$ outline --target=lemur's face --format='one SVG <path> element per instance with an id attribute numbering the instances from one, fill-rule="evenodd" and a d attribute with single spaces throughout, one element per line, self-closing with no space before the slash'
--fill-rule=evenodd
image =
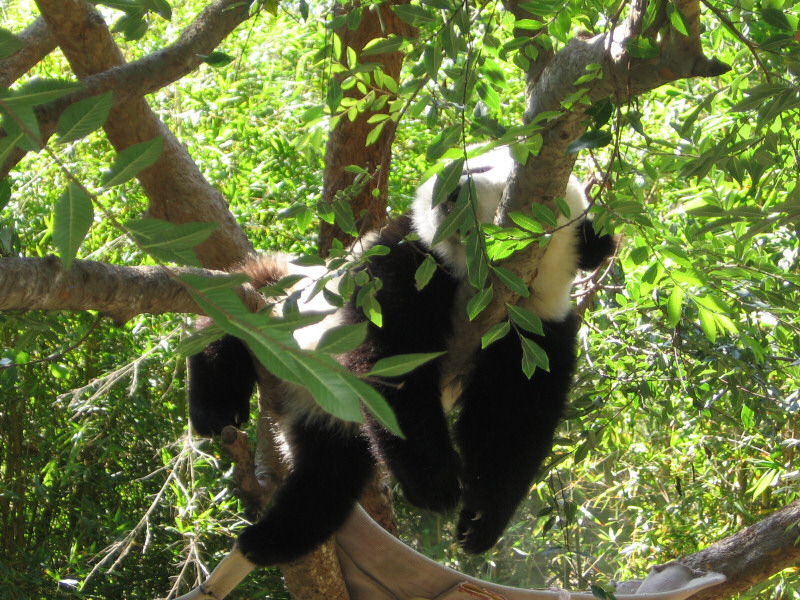
<path id="1" fill-rule="evenodd" d="M 413 207 L 415 230 L 425 242 L 430 243 L 436 231 L 456 206 L 459 195 L 471 178 L 478 221 L 482 223 L 493 223 L 495 213 L 503 193 L 512 163 L 508 160 L 498 160 L 498 150 L 473 160 L 465 168 L 457 187 L 448 194 L 447 198 L 432 208 L 433 192 L 435 178 L 430 179 L 420 187 Z M 499 158 L 505 159 L 505 152 Z M 492 159 L 497 162 L 493 164 Z"/>

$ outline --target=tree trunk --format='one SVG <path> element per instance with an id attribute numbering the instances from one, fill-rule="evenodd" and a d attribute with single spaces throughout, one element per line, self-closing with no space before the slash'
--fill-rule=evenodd
<path id="1" fill-rule="evenodd" d="M 391 98 L 380 111 L 361 111 L 353 121 L 343 115 L 330 133 L 327 143 L 322 198 L 323 202 L 331 203 L 338 193 L 343 193 L 354 184 L 356 176 L 344 169 L 354 164 L 366 170 L 370 176 L 357 188 L 347 192 L 346 199 L 354 215 L 358 233 L 362 234 L 380 227 L 385 222 L 388 194 L 388 175 L 391 163 L 391 147 L 397 124 L 391 119 L 384 121 L 383 129 L 375 142 L 367 146 L 367 137 L 374 125 L 367 122 L 373 114 L 388 114 L 390 101 L 395 96 L 385 89 Z M 359 26 L 352 30 L 346 25 L 335 30 L 342 41 L 343 57 L 347 48 L 353 48 L 360 62 L 380 63 L 383 72 L 398 82 L 404 54 L 397 52 L 362 57 L 361 52 L 368 41 L 393 34 L 410 38 L 416 34 L 414 29 L 399 19 L 391 9 L 392 4 L 406 4 L 409 0 L 395 0 L 390 2 L 363 8 L 357 1 L 342 5 L 334 4 L 334 17 L 360 12 L 361 18 Z M 319 238 L 319 252 L 326 256 L 335 238 L 348 247 L 355 239 L 336 225 L 322 221 Z M 346 97 L 361 98 L 363 93 L 354 87 L 345 92 Z M 343 77 L 340 73 L 336 77 L 340 84 Z"/>

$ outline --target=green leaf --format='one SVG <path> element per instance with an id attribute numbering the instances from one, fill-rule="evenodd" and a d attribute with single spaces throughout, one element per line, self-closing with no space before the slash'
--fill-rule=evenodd
<path id="1" fill-rule="evenodd" d="M 338 197 L 333 200 L 332 206 L 336 225 L 340 227 L 345 232 L 352 235 L 357 236 L 358 233 L 351 207 L 345 198 L 341 197 Z"/>
<path id="2" fill-rule="evenodd" d="M 0 114 L 3 116 L 2 127 L 10 138 L 17 140 L 16 145 L 27 151 L 39 151 L 42 147 L 41 136 L 38 121 L 32 108 L 28 106 L 15 106 L 12 113 L 0 110 Z"/>
<path id="3" fill-rule="evenodd" d="M 558 226 L 558 221 L 556 216 L 550 208 L 544 205 L 535 203 L 531 205 L 531 212 L 533 213 L 533 217 L 541 223 L 554 228 Z"/>
<path id="4" fill-rule="evenodd" d="M 463 171 L 464 159 L 460 158 L 446 165 L 436 177 L 433 190 L 432 207 L 436 206 L 446 199 L 450 193 L 456 189 L 460 180 Z"/>
<path id="5" fill-rule="evenodd" d="M 763 21 L 775 28 L 785 31 L 794 32 L 793 28 L 786 16 L 782 11 L 772 8 L 763 8 L 760 10 Z"/>
<path id="6" fill-rule="evenodd" d="M 361 56 L 370 56 L 379 54 L 396 52 L 406 44 L 407 39 L 403 37 L 394 35 L 391 35 L 387 38 L 377 38 L 370 41 L 361 52 Z"/>
<path id="7" fill-rule="evenodd" d="M 317 345 L 316 350 L 320 352 L 325 352 L 331 354 L 342 354 L 350 351 L 358 347 L 364 340 L 366 336 L 368 325 L 366 321 L 361 323 L 350 325 L 343 325 L 335 327 L 324 332 Z"/>
<path id="8" fill-rule="evenodd" d="M 632 58 L 647 59 L 656 58 L 660 56 L 660 49 L 654 40 L 644 37 L 628 38 L 624 44 L 625 48 Z M 652 5 L 654 3 L 648 3 Z"/>
<path id="9" fill-rule="evenodd" d="M 755 485 L 752 489 L 752 497 L 756 498 L 765 492 L 780 476 L 780 471 L 777 469 L 767 469 L 760 477 Z"/>
<path id="10" fill-rule="evenodd" d="M 717 332 L 716 324 L 713 313 L 703 307 L 698 305 L 698 311 L 701 329 L 708 340 L 712 343 L 716 342 Z"/>
<path id="11" fill-rule="evenodd" d="M 366 138 L 365 143 L 366 146 L 370 146 L 377 141 L 385 125 L 385 121 L 379 123 L 371 129 Z"/>
<path id="12" fill-rule="evenodd" d="M 151 140 L 130 146 L 118 154 L 108 173 L 103 177 L 102 186 L 106 189 L 119 185 L 131 179 L 144 169 L 154 164 L 161 155 L 163 143 L 163 137 L 159 135 Z"/>
<path id="13" fill-rule="evenodd" d="M 473 213 L 471 209 L 471 203 L 465 198 L 469 193 L 469 186 L 463 186 L 461 190 L 455 207 L 440 225 L 436 232 L 432 241 L 432 246 L 434 246 L 442 241 L 446 240 L 457 233 L 461 229 L 467 228 L 472 222 Z"/>
<path id="14" fill-rule="evenodd" d="M 683 292 L 682 288 L 676 285 L 672 290 L 667 305 L 667 311 L 669 327 L 674 329 L 678 324 L 680 322 L 683 298 Z"/>
<path id="15" fill-rule="evenodd" d="M 567 154 L 576 153 L 582 150 L 599 148 L 607 146 L 612 142 L 613 138 L 612 134 L 608 131 L 602 130 L 589 130 L 579 138 L 568 145 L 566 152 Z"/>
<path id="16" fill-rule="evenodd" d="M 423 51 L 423 63 L 425 67 L 426 73 L 429 79 L 435 80 L 441 66 L 443 58 L 442 55 L 442 45 L 440 40 L 437 37 L 433 42 L 433 44 L 426 45 Z"/>
<path id="17" fill-rule="evenodd" d="M 383 322 L 381 306 L 375 297 L 375 291 L 374 286 L 364 287 L 358 294 L 358 301 L 367 318 L 377 327 L 382 327 Z"/>
<path id="18" fill-rule="evenodd" d="M 744 429 L 749 430 L 753 429 L 755 425 L 755 413 L 750 407 L 743 403 L 740 415 L 741 419 Z"/>
<path id="19" fill-rule="evenodd" d="M 172 15 L 172 9 L 167 0 L 148 0 L 150 6 L 153 11 L 157 13 L 160 17 L 167 21 L 171 21 Z"/>
<path id="20" fill-rule="evenodd" d="M 403 354 L 382 359 L 376 362 L 371 371 L 366 374 L 367 377 L 396 377 L 410 372 L 420 366 L 445 354 L 444 352 L 429 353 Z"/>
<path id="21" fill-rule="evenodd" d="M 502 283 L 513 292 L 523 297 L 529 297 L 530 293 L 526 283 L 519 277 L 503 267 L 495 266 L 490 266 L 491 269 Z"/>
<path id="22" fill-rule="evenodd" d="M 4 28 L 0 28 L 0 59 L 6 58 L 24 46 L 24 44 L 11 32 Z"/>
<path id="23" fill-rule="evenodd" d="M 509 304 L 505 304 L 510 319 L 514 324 L 529 332 L 539 335 L 544 335 L 544 333 L 541 319 L 536 315 L 524 308 Z"/>
<path id="24" fill-rule="evenodd" d="M 82 84 L 74 82 L 61 80 L 35 78 L 14 90 L 5 90 L 0 93 L 0 99 L 4 100 L 10 109 L 14 110 L 18 107 L 30 107 L 50 102 L 84 88 Z"/>
<path id="25" fill-rule="evenodd" d="M 672 2 L 667 2 L 667 14 L 671 24 L 674 29 L 684 36 L 689 36 L 689 24 L 684 16 L 676 7 Z"/>
<path id="26" fill-rule="evenodd" d="M 112 105 L 112 90 L 99 95 L 87 98 L 70 105 L 62 114 L 58 121 L 57 130 L 58 137 L 57 143 L 61 144 L 71 142 L 82 138 L 100 128 L 106 121 Z"/>
<path id="27" fill-rule="evenodd" d="M 478 228 L 472 228 L 464 241 L 467 266 L 468 279 L 471 285 L 477 289 L 483 288 L 489 273 L 489 266 L 487 261 L 485 244 L 483 236 Z"/>
<path id="28" fill-rule="evenodd" d="M 71 182 L 64 193 L 56 200 L 54 208 L 53 241 L 59 253 L 65 270 L 68 270 L 93 221 L 94 213 L 91 200 L 81 187 Z"/>
<path id="29" fill-rule="evenodd" d="M 101 0 L 94 3 L 107 6 L 114 9 L 124 12 L 132 12 L 140 9 L 140 2 L 133 0 Z"/>
<path id="30" fill-rule="evenodd" d="M 328 83 L 326 95 L 326 102 L 328 107 L 332 114 L 338 109 L 344 96 L 340 82 L 335 79 L 331 79 Z"/>
<path id="31" fill-rule="evenodd" d="M 427 285 L 437 269 L 437 264 L 432 255 L 427 254 L 421 265 L 416 270 L 415 274 L 416 290 L 422 290 Z"/>
<path id="32" fill-rule="evenodd" d="M 494 342 L 505 336 L 510 330 L 510 323 L 507 319 L 490 328 L 481 338 L 481 349 L 485 348 Z"/>
<path id="33" fill-rule="evenodd" d="M 215 324 L 212 324 L 192 333 L 191 335 L 181 339 L 175 348 L 175 353 L 183 357 L 187 357 L 202 352 L 204 348 L 221 337 L 225 332 Z"/>
<path id="34" fill-rule="evenodd" d="M 202 61 L 212 67 L 217 68 L 225 66 L 229 64 L 235 60 L 235 57 L 220 51 L 214 51 L 207 55 L 198 55 Z"/>
<path id="35" fill-rule="evenodd" d="M 461 136 L 462 129 L 460 123 L 449 127 L 443 130 L 438 134 L 434 138 L 426 151 L 426 159 L 431 162 L 438 160 L 446 151 L 457 143 Z"/>
<path id="36" fill-rule="evenodd" d="M 521 334 L 520 339 L 523 351 L 522 366 L 523 371 L 528 378 L 532 376 L 536 369 L 540 368 L 546 371 L 550 371 L 549 363 L 549 359 L 546 353 L 537 343 Z"/>
<path id="37" fill-rule="evenodd" d="M 193 266 L 201 266 L 193 250 L 198 245 L 206 240 L 217 227 L 217 223 L 192 223 L 176 224 L 158 219 L 151 219 L 133 220 L 126 222 L 125 227 L 140 247 L 149 254 L 158 260 Z"/>
<path id="38" fill-rule="evenodd" d="M 9 135 L 3 138 L 0 138 L 0 165 L 4 164 L 6 160 L 16 146 L 23 140 L 24 136 L 23 132 L 18 132 L 13 136 Z"/>
<path id="39" fill-rule="evenodd" d="M 471 298 L 466 307 L 469 320 L 472 321 L 482 312 L 492 299 L 494 294 L 492 287 L 488 287 L 479 291 Z"/>
<path id="40" fill-rule="evenodd" d="M 409 4 L 403 4 L 399 5 L 392 5 L 391 8 L 401 20 L 413 26 L 419 26 L 428 23 L 435 23 L 439 20 L 427 10 L 421 6 Z"/>
<path id="41" fill-rule="evenodd" d="M 536 234 L 543 233 L 544 229 L 540 222 L 529 216 L 519 212 L 512 212 L 508 215 L 517 226 L 526 231 Z"/>

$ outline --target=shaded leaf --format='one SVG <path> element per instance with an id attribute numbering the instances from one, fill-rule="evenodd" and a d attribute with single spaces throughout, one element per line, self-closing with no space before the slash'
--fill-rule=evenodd
<path id="1" fill-rule="evenodd" d="M 433 353 L 425 353 L 405 354 L 393 356 L 379 360 L 367 374 L 368 377 L 396 377 L 410 372 L 420 366 L 445 354 L 444 352 L 437 352 Z"/>

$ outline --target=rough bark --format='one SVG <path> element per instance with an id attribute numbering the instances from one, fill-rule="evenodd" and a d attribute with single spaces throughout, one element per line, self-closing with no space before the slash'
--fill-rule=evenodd
<path id="1" fill-rule="evenodd" d="M 37 106 L 35 112 L 44 142 L 55 132 L 58 119 L 66 108 L 79 100 L 113 89 L 112 106 L 119 106 L 163 88 L 196 69 L 202 62 L 201 56 L 209 54 L 231 31 L 248 17 L 248 13 L 242 10 L 243 4 L 238 0 L 217 0 L 208 5 L 183 32 L 173 44 L 131 63 L 125 63 L 80 79 L 85 88 L 50 103 Z M 34 24 L 17 36 L 26 44 L 25 48 L 0 62 L 0 85 L 9 85 L 34 64 L 53 49 L 55 41 L 43 19 L 39 18 Z M 0 179 L 25 155 L 20 149 L 0 170 Z"/>
<path id="2" fill-rule="evenodd" d="M 242 261 L 252 250 L 252 246 L 232 216 L 222 195 L 206 181 L 184 147 L 151 110 L 142 97 L 114 107 L 104 128 L 109 140 L 118 152 L 134 144 L 162 136 L 164 140 L 162 155 L 156 163 L 137 176 L 150 201 L 148 214 L 174 223 L 182 223 L 202 221 L 218 223 L 218 228 L 196 251 L 202 264 L 210 268 L 223 269 Z M 114 42 L 103 19 L 90 4 L 81 0 L 38 0 L 37 4 L 47 24 L 77 77 L 81 79 L 123 65 L 124 61 L 121 52 Z"/>
<path id="3" fill-rule="evenodd" d="M 113 319 L 118 326 L 141 314 L 162 314 L 170 312 L 204 314 L 190 296 L 185 286 L 175 276 L 185 273 L 209 276 L 226 274 L 221 272 L 190 268 L 167 269 L 153 266 L 141 266 L 129 267 L 84 260 L 74 260 L 70 269 L 65 272 L 59 257 L 50 256 L 43 258 L 0 258 L 0 310 L 59 310 L 76 311 L 95 310 Z M 263 305 L 264 299 L 249 284 L 238 288 L 240 296 L 252 311 Z"/>
<path id="4" fill-rule="evenodd" d="M 391 146 L 397 124 L 391 120 L 386 121 L 381 133 L 373 144 L 366 146 L 366 139 L 374 125 L 367 122 L 373 114 L 389 114 L 388 102 L 381 111 L 374 112 L 368 111 L 360 113 L 354 121 L 346 117 L 339 120 L 335 128 L 330 132 L 327 144 L 322 197 L 325 202 L 332 202 L 334 197 L 354 183 L 355 175 L 345 171 L 345 167 L 354 164 L 368 170 L 369 178 L 360 190 L 347 198 L 355 218 L 357 230 L 362 233 L 377 229 L 385 222 L 388 193 L 388 174 L 391 163 Z M 354 30 L 350 30 L 346 25 L 336 30 L 344 48 L 351 47 L 359 57 L 359 62 L 381 63 L 383 72 L 398 82 L 404 54 L 398 52 L 360 57 L 361 51 L 370 40 L 393 34 L 406 37 L 416 36 L 415 30 L 399 19 L 391 9 L 392 4 L 406 4 L 409 0 L 395 0 L 363 10 L 360 25 Z M 354 239 L 335 225 L 322 222 L 318 246 L 321 253 L 326 255 L 335 238 L 348 247 Z M 345 15 L 350 11 L 359 8 L 358 2 L 334 5 L 334 16 Z M 360 98 L 362 94 L 354 88 L 345 92 L 345 97 Z"/>
<path id="5" fill-rule="evenodd" d="M 15 36 L 24 44 L 18 51 L 0 61 L 0 88 L 8 87 L 54 49 L 57 44 L 41 16 L 24 30 Z"/>
<path id="6" fill-rule="evenodd" d="M 677 561 L 691 568 L 717 572 L 725 575 L 727 579 L 723 584 L 704 590 L 693 596 L 691 600 L 721 600 L 742 592 L 784 569 L 800 565 L 800 499 L 758 522 L 733 535 L 711 545 L 696 553 Z"/>
<path id="7" fill-rule="evenodd" d="M 665 14 L 661 15 L 647 32 L 641 32 L 647 0 L 636 0 L 631 5 L 628 17 L 608 32 L 591 38 L 576 38 L 552 57 L 545 53 L 532 63 L 526 77 L 526 107 L 523 117 L 524 123 L 532 123 L 542 114 L 551 111 L 562 111 L 559 117 L 543 122 L 541 130 L 543 141 L 539 154 L 529 157 L 525 165 L 515 165 L 495 217 L 495 223 L 505 226 L 512 225 L 507 215 L 513 211 L 529 212 L 531 203 L 543 204 L 557 212 L 554 198 L 562 195 L 574 165 L 576 154 L 567 152 L 568 146 L 586 131 L 588 105 L 577 102 L 565 110 L 562 103 L 581 88 L 586 88 L 586 97 L 593 102 L 610 96 L 617 105 L 674 80 L 696 77 L 714 77 L 726 72 L 731 68 L 717 59 L 704 57 L 699 38 L 699 0 L 682 0 L 675 4 L 689 22 L 689 36 L 682 35 L 670 25 Z M 505 316 L 505 303 L 515 303 L 519 297 L 504 289 L 472 324 L 473 344 L 479 343 L 481 335 Z M 533 282 L 537 274 L 538 263 L 545 250 L 533 244 L 502 263 L 505 267 L 527 282 Z M 659 42 L 660 56 L 651 59 L 633 58 L 626 49 L 626 43 L 639 35 L 650 35 L 657 31 L 665 32 Z M 588 64 L 603 64 L 603 77 L 577 86 L 573 83 L 585 74 Z M 512 0 L 508 6 L 517 16 L 525 16 L 523 2 Z M 465 286 L 458 300 L 464 305 L 471 296 L 472 291 Z M 498 290 L 504 288 L 496 281 Z"/>

